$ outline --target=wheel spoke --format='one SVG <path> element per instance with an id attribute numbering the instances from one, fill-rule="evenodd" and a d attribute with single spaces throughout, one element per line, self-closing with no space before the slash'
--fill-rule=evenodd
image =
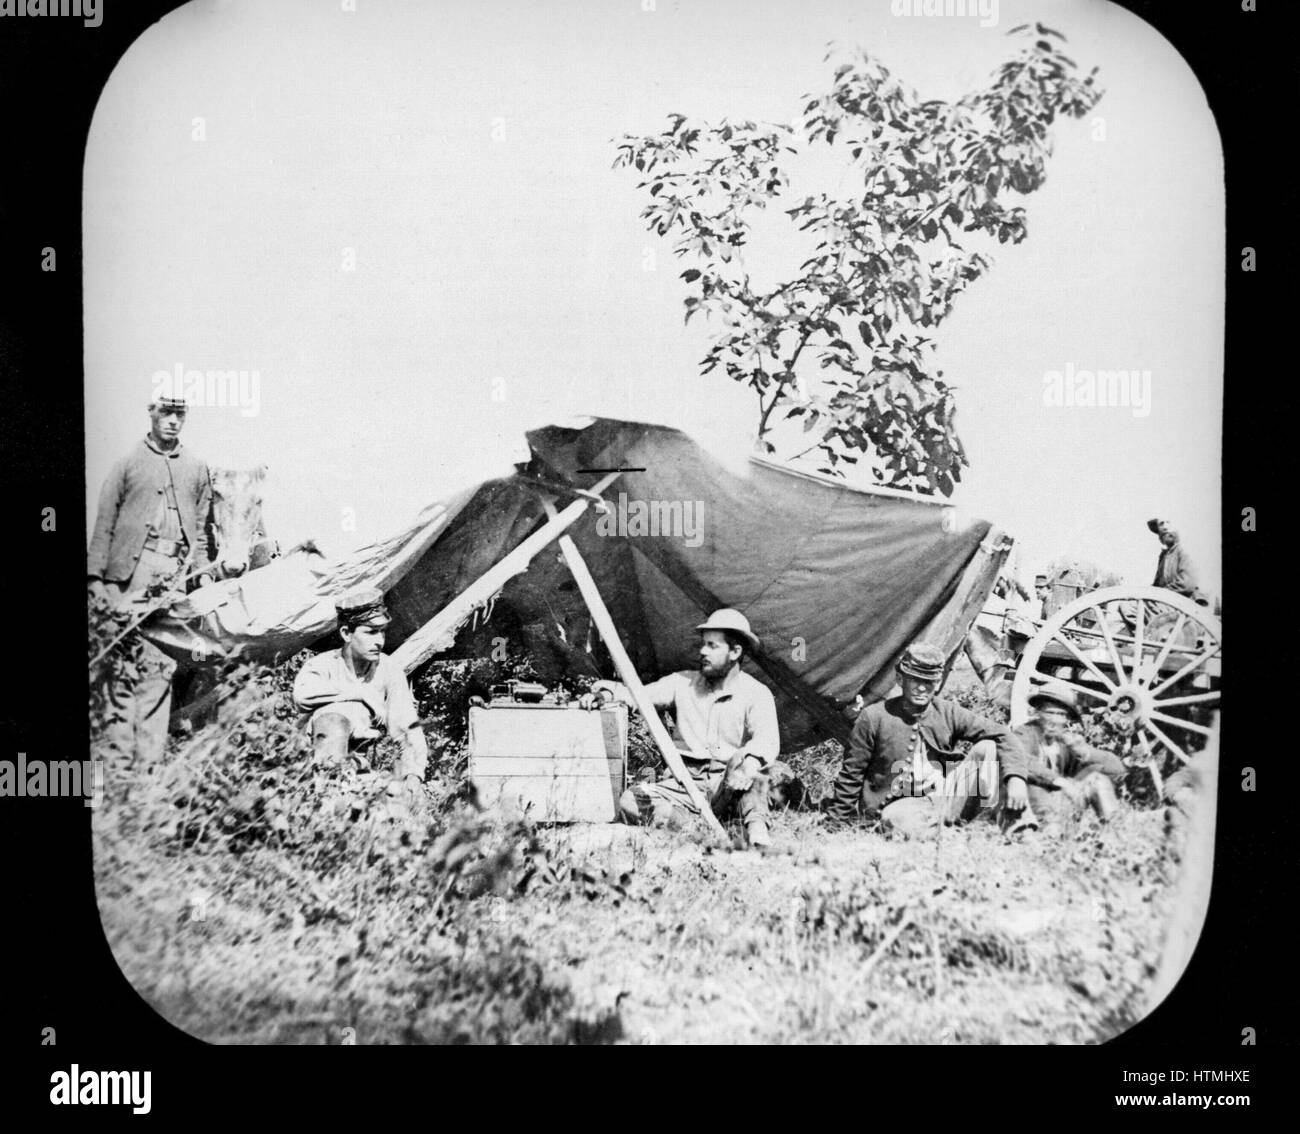
<path id="1" fill-rule="evenodd" d="M 1108 691 L 1115 692 L 1116 686 L 1093 662 L 1088 659 L 1058 630 L 1054 633 L 1053 638 L 1061 643 L 1089 670 L 1105 685 Z M 1123 678 L 1123 670 L 1120 666 L 1119 674 L 1121 681 Z"/>
<path id="2" fill-rule="evenodd" d="M 1142 725 L 1148 730 L 1183 763 L 1187 763 L 1189 759 L 1188 755 L 1177 745 L 1169 739 L 1167 735 L 1156 726 L 1148 720 Z"/>
<path id="3" fill-rule="evenodd" d="M 1187 615 L 1180 611 L 1176 622 L 1171 632 L 1167 637 L 1157 657 L 1151 672 L 1151 682 L 1158 681 L 1161 668 L 1165 663 L 1183 626 L 1187 619 Z"/>
<path id="4" fill-rule="evenodd" d="M 1108 694 L 1099 691 L 1058 676 L 1052 677 L 1035 672 L 1030 674 L 1030 680 L 1045 683 L 1049 682 L 1061 685 L 1083 694 L 1104 702 L 1108 700 Z"/>
<path id="5" fill-rule="evenodd" d="M 1134 682 L 1138 682 L 1142 667 L 1144 644 L 1144 615 L 1147 603 L 1140 601 L 1137 604 L 1135 639 L 1136 639 L 1130 676 Z"/>
<path id="6" fill-rule="evenodd" d="M 1118 679 L 1122 682 L 1126 680 L 1126 675 L 1119 652 L 1115 645 L 1104 615 L 1097 605 L 1093 605 L 1091 609 L 1095 615 L 1106 645 L 1116 669 Z"/>
<path id="7" fill-rule="evenodd" d="M 1182 705 L 1207 703 L 1217 701 L 1221 695 L 1218 690 L 1210 692 L 1173 698 L 1159 699 L 1153 701 L 1153 705 L 1157 707 L 1168 707 Z"/>
<path id="8" fill-rule="evenodd" d="M 1176 673 L 1150 690 L 1153 696 L 1157 695 L 1166 688 L 1176 683 L 1195 669 L 1206 663 L 1221 652 L 1221 648 L 1216 642 L 1213 647 L 1197 656 Z"/>
<path id="9" fill-rule="evenodd" d="M 1145 735 L 1139 732 L 1138 737 L 1139 742 L 1147 758 L 1145 765 L 1153 780 L 1157 794 L 1157 798 L 1163 801 L 1164 795 L 1164 781 L 1159 769 L 1159 760 L 1156 753 L 1152 749 Z"/>
<path id="10" fill-rule="evenodd" d="M 1153 712 L 1148 715 L 1150 720 L 1158 720 L 1168 725 L 1209 737 L 1211 734 L 1211 729 L 1207 727 L 1182 719 L 1157 712 Z"/>

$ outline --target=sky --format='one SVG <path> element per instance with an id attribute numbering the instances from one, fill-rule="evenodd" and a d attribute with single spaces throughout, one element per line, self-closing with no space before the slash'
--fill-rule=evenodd
<path id="1" fill-rule="evenodd" d="M 739 471 L 755 437 L 754 395 L 718 373 L 700 376 L 710 327 L 682 321 L 685 287 L 669 241 L 645 232 L 634 172 L 611 169 L 616 138 L 662 130 L 670 113 L 797 123 L 805 94 L 829 87 L 828 43 L 869 50 L 926 98 L 954 99 L 983 84 L 1015 48 L 1005 32 L 1028 19 L 1062 30 L 1083 72 L 1098 64 L 1105 96 L 1088 118 L 1058 120 L 1044 187 L 1024 199 L 1030 234 L 1021 246 L 996 246 L 993 270 L 965 293 L 938 332 L 938 365 L 957 388 L 958 426 L 971 464 L 953 500 L 962 516 L 986 518 L 1014 535 L 1022 579 L 1061 555 L 1087 559 L 1136 583 L 1150 583 L 1159 547 L 1145 520 L 1171 518 L 1211 591 L 1220 590 L 1219 508 L 1223 335 L 1223 181 L 1220 137 L 1198 81 L 1174 49 L 1141 19 L 1103 0 L 996 4 L 996 25 L 974 15 L 916 16 L 903 0 L 455 0 L 196 0 L 145 31 L 106 84 L 90 130 L 84 175 L 86 440 L 89 509 L 110 465 L 149 428 L 145 407 L 162 371 L 245 370 L 244 403 L 193 408 L 183 440 L 212 465 L 269 465 L 266 524 L 284 546 L 310 536 L 334 554 L 401 529 L 428 503 L 525 459 L 524 430 L 587 413 L 678 426 Z M 1069 369 L 1150 371 L 1150 409 L 1044 405 L 1044 375 Z M 787 261 L 795 244 L 776 213 L 793 196 L 758 229 L 746 260 L 758 275 Z M 825 168 L 827 183 L 794 188 L 851 191 L 842 171 Z"/>

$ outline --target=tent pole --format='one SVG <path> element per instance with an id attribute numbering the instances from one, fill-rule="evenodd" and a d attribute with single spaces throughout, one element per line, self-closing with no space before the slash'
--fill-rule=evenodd
<path id="1" fill-rule="evenodd" d="M 495 594 L 513 577 L 522 573 L 537 554 L 558 537 L 589 508 L 591 500 L 585 496 L 571 502 L 562 512 L 554 513 L 545 525 L 523 541 L 408 638 L 391 656 L 408 674 L 439 650 L 448 648 L 454 639 L 456 630 L 475 608 Z M 587 491 L 597 496 L 620 475 L 617 471 L 606 475 Z"/>
<path id="2" fill-rule="evenodd" d="M 616 627 L 584 560 L 568 534 L 560 537 L 559 544 L 567 564 L 576 581 L 621 678 L 637 705 L 667 765 L 710 827 L 725 838 L 726 833 L 685 766 L 655 707 L 651 701 L 620 638 Z"/>

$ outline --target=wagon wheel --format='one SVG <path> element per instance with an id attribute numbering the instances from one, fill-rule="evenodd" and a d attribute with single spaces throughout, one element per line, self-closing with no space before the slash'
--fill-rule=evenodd
<path id="1" fill-rule="evenodd" d="M 1170 756 L 1175 767 L 1186 763 L 1211 734 L 1209 715 L 1218 708 L 1221 659 L 1221 626 L 1208 610 L 1177 593 L 1163 588 L 1114 586 L 1086 593 L 1051 616 L 1023 651 L 1012 688 L 1011 723 L 1016 727 L 1031 718 L 1030 696 L 1047 681 L 1058 681 L 1078 693 L 1081 711 L 1099 712 L 1129 742 L 1125 763 L 1149 770 L 1158 795 L 1163 797 L 1162 766 Z"/>

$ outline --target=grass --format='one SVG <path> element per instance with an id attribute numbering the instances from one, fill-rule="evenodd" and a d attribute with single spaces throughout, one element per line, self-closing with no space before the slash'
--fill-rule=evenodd
<path id="1" fill-rule="evenodd" d="M 686 830 L 504 824 L 476 811 L 462 778 L 458 746 L 445 743 L 418 799 L 391 800 L 381 752 L 374 772 L 314 769 L 283 700 L 284 671 L 241 675 L 246 687 L 217 725 L 175 742 L 162 766 L 108 769 L 105 804 L 94 815 L 98 897 L 106 933 L 126 977 L 161 1014 L 195 1036 L 222 1043 L 1091 1043 L 1106 1039 L 1142 1016 L 1161 946 L 1176 863 L 1158 810 L 1127 809 L 1104 828 L 1089 816 L 1059 839 L 1034 832 L 1009 841 L 988 821 L 947 829 L 937 838 L 908 842 L 866 828 L 827 834 L 814 810 L 779 813 L 772 824 L 777 853 L 737 852 L 712 842 L 701 824 Z M 825 744 L 788 757 L 818 798 L 838 768 L 838 746 Z"/>

